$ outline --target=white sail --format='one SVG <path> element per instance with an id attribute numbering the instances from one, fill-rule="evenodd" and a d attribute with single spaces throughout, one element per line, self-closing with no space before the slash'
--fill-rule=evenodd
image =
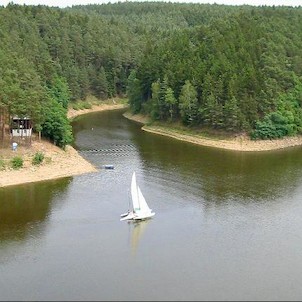
<path id="1" fill-rule="evenodd" d="M 137 186 L 138 194 L 138 198 L 140 207 L 140 211 L 141 215 L 147 214 L 151 213 L 151 211 L 141 191 L 139 186 Z"/>
<path id="2" fill-rule="evenodd" d="M 140 210 L 139 198 L 137 186 L 136 180 L 136 176 L 135 172 L 133 172 L 131 186 L 131 194 L 133 207 L 133 211 L 136 212 Z"/>
<path id="3" fill-rule="evenodd" d="M 136 182 L 136 176 L 135 172 L 133 172 L 131 184 L 131 194 L 133 209 L 128 211 L 127 213 L 121 214 L 121 221 L 126 220 L 139 220 L 149 218 L 155 215 L 155 214 L 149 207 L 139 187 Z"/>

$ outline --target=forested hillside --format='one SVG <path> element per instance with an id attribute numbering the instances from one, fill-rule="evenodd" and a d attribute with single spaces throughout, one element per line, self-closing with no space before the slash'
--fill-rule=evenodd
<path id="1" fill-rule="evenodd" d="M 200 126 L 234 132 L 245 131 L 250 133 L 253 138 L 274 138 L 301 133 L 302 119 L 301 107 L 302 103 L 302 9 L 285 7 L 274 8 L 268 7 L 243 7 L 237 8 L 215 7 L 222 10 L 220 15 L 216 12 L 211 21 L 190 26 L 181 30 L 170 32 L 170 35 L 149 46 L 138 67 L 130 77 L 129 98 L 134 112 L 146 112 L 155 119 L 164 121 L 181 119 L 184 124 L 192 126 Z"/>
<path id="2" fill-rule="evenodd" d="M 188 126 L 213 128 L 234 132 L 246 131 L 254 138 L 271 138 L 302 133 L 302 8 L 280 7 L 225 6 L 219 5 L 163 3 L 159 2 L 126 2 L 122 3 L 80 6 L 65 9 L 43 6 L 9 5 L 0 9 L 0 112 L 33 117 L 34 127 L 63 147 L 72 141 L 71 129 L 66 116 L 67 103 L 93 95 L 101 99 L 116 96 L 128 96 L 132 111 L 149 114 L 154 120 L 169 121 L 181 121 Z"/>

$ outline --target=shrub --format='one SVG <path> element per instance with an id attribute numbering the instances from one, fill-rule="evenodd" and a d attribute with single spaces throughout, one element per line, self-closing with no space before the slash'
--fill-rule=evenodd
<path id="1" fill-rule="evenodd" d="M 294 123 L 294 118 L 289 112 L 285 111 L 283 113 L 279 112 L 274 112 L 267 115 L 265 117 L 262 121 L 257 121 L 255 129 L 251 132 L 251 138 L 255 140 L 258 139 L 272 139 L 281 138 L 287 136 L 291 136 L 297 134 L 298 130 L 299 130 L 298 125 Z"/>
<path id="2" fill-rule="evenodd" d="M 32 164 L 35 165 L 39 165 L 43 162 L 44 158 L 44 153 L 40 152 L 36 152 L 32 160 Z"/>
<path id="3" fill-rule="evenodd" d="M 76 110 L 91 109 L 92 107 L 91 103 L 89 102 L 81 101 L 79 102 L 73 103 L 72 106 L 73 109 Z"/>
<path id="4" fill-rule="evenodd" d="M 0 159 L 0 170 L 5 170 L 5 163 L 3 159 Z"/>
<path id="5" fill-rule="evenodd" d="M 73 140 L 72 128 L 66 114 L 66 110 L 60 104 L 54 100 L 50 100 L 50 103 L 44 108 L 45 114 L 45 119 L 42 125 L 42 135 L 49 138 L 53 140 L 54 144 L 64 149 L 66 145 L 71 143 Z"/>
<path id="6" fill-rule="evenodd" d="M 91 109 L 92 107 L 92 105 L 88 102 L 84 102 L 83 106 L 84 106 L 85 109 Z"/>
<path id="7" fill-rule="evenodd" d="M 15 170 L 20 168 L 23 167 L 23 161 L 22 157 L 18 156 L 17 156 L 11 159 L 11 165 L 14 170 L 15 168 Z"/>

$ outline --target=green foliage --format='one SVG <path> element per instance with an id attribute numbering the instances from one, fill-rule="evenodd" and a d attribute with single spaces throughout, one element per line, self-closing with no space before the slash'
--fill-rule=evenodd
<path id="1" fill-rule="evenodd" d="M 72 107 L 75 111 L 76 110 L 91 109 L 92 107 L 91 103 L 86 101 L 80 101 L 72 103 Z"/>
<path id="2" fill-rule="evenodd" d="M 173 121 L 173 119 L 176 109 L 177 100 L 174 96 L 174 92 L 169 86 L 166 91 L 165 98 L 165 102 L 169 107 L 170 121 Z"/>
<path id="3" fill-rule="evenodd" d="M 66 109 L 68 108 L 68 106 L 70 98 L 70 91 L 66 80 L 57 76 L 53 80 L 51 86 L 48 90 L 49 90 L 50 97 L 54 99 L 59 103 Z"/>
<path id="4" fill-rule="evenodd" d="M 158 109 L 159 119 L 161 120 L 165 120 L 169 116 L 168 113 L 169 104 L 166 101 L 167 92 L 169 88 L 169 81 L 167 76 L 165 73 L 163 80 L 159 82 L 158 99 Z"/>
<path id="5" fill-rule="evenodd" d="M 101 99 L 107 99 L 110 93 L 109 88 L 109 84 L 107 78 L 106 72 L 103 66 L 102 66 L 99 71 L 94 75 L 95 77 L 93 81 L 93 92 L 95 96 Z"/>
<path id="6" fill-rule="evenodd" d="M 200 21 L 199 26 L 173 31 L 146 49 L 142 62 L 138 68 L 137 77 L 142 84 L 141 102 L 147 102 L 151 99 L 153 106 L 145 106 L 151 115 L 163 120 L 167 120 L 171 118 L 167 112 L 170 104 L 166 100 L 162 104 L 161 90 L 156 98 L 153 93 L 150 99 L 150 90 L 154 90 L 154 79 L 163 79 L 167 74 L 169 87 L 174 93 L 176 101 L 179 105 L 173 113 L 175 118 L 179 118 L 187 125 L 197 125 L 234 132 L 252 129 L 257 126 L 270 137 L 277 137 L 296 134 L 301 123 L 298 111 L 278 109 L 279 95 L 283 93 L 288 94 L 292 91 L 296 82 L 302 75 L 302 69 L 296 68 L 293 62 L 302 63 L 296 56 L 302 56 L 301 28 L 301 9 L 281 8 L 254 8 L 242 7 L 238 10 L 233 7 L 217 7 L 217 15 L 209 8 L 209 13 L 212 17 L 211 22 Z M 196 97 L 191 104 L 189 98 L 184 97 L 183 86 L 188 80 L 196 90 Z M 261 118 L 277 111 L 288 121 L 276 121 L 276 116 L 271 115 L 264 122 Z M 301 108 L 302 89 L 296 89 L 296 99 Z M 288 112 L 291 112 L 295 122 L 291 122 Z M 290 15 L 298 16 L 295 20 Z"/>
<path id="7" fill-rule="evenodd" d="M 135 2 L 80 6 L 63 9 L 44 6 L 9 5 L 0 9 L 0 106 L 11 115 L 31 116 L 35 129 L 42 129 L 43 134 L 63 147 L 73 138 L 65 116 L 70 101 L 83 100 L 90 94 L 102 99 L 128 95 L 131 110 L 135 113 L 144 112 L 159 120 L 181 120 L 187 125 L 202 126 L 229 131 L 254 130 L 254 137 L 276 137 L 301 133 L 302 78 L 302 7 L 271 7 L 231 6 L 187 3 Z M 83 103 L 74 108 L 87 108 Z M 183 88 L 190 83 L 193 88 Z"/>
<path id="8" fill-rule="evenodd" d="M 158 81 L 152 83 L 151 89 L 152 93 L 151 104 L 149 113 L 150 113 L 152 119 L 155 120 L 159 120 L 160 118 L 160 80 L 156 80 Z"/>
<path id="9" fill-rule="evenodd" d="M 129 76 L 127 86 L 127 93 L 129 101 L 130 106 L 134 114 L 140 112 L 141 108 L 141 98 L 140 83 L 138 79 L 136 77 L 136 72 L 134 71 L 132 71 Z"/>
<path id="10" fill-rule="evenodd" d="M 42 152 L 36 152 L 32 160 L 32 164 L 35 165 L 40 165 L 43 161 L 45 157 L 44 153 Z"/>
<path id="11" fill-rule="evenodd" d="M 256 128 L 251 134 L 251 138 L 255 140 L 258 139 L 270 139 L 277 138 L 278 136 L 278 132 L 277 134 L 276 128 L 269 116 L 262 121 L 257 121 L 256 124 Z"/>
<path id="12" fill-rule="evenodd" d="M 291 120 L 286 117 L 281 115 L 281 112 L 274 112 L 270 114 L 266 116 L 266 117 L 262 122 L 258 121 L 256 124 L 256 128 L 251 134 L 252 139 L 268 139 L 281 138 L 287 136 L 291 136 L 297 134 L 297 128 L 295 124 L 290 122 L 290 121 Z"/>
<path id="13" fill-rule="evenodd" d="M 302 132 L 302 109 L 299 104 L 299 100 L 297 97 L 297 90 L 299 91 L 300 87 L 300 83 L 292 92 L 285 94 L 280 95 L 277 110 L 270 113 L 266 115 L 262 121 L 257 121 L 255 128 L 251 133 L 251 139 L 268 139 L 281 138 L 287 136 L 292 136 Z"/>
<path id="14" fill-rule="evenodd" d="M 201 116 L 201 120 L 202 120 L 204 124 L 215 129 L 221 129 L 223 126 L 223 122 L 224 118 L 223 113 L 223 107 L 218 101 L 216 97 L 211 93 L 206 100 L 205 104 L 206 105 L 198 109 Z"/>
<path id="15" fill-rule="evenodd" d="M 5 162 L 4 160 L 0 158 L 0 171 L 3 170 L 5 170 L 6 167 Z"/>
<path id="16" fill-rule="evenodd" d="M 15 53 L 6 53 L 0 49 L 0 72 L 1 76 L 0 81 L 0 103 L 1 107 L 7 108 L 12 115 L 29 116 L 34 120 L 38 120 L 41 113 L 41 104 L 43 100 L 44 90 L 40 83 L 39 76 L 27 58 L 21 58 Z"/>
<path id="17" fill-rule="evenodd" d="M 223 109 L 224 120 L 224 124 L 227 131 L 232 131 L 232 132 L 240 130 L 243 128 L 244 122 L 243 114 L 239 108 L 237 99 L 235 97 L 231 97 L 225 104 Z"/>
<path id="18" fill-rule="evenodd" d="M 181 93 L 179 99 L 179 105 L 180 113 L 183 123 L 187 125 L 191 125 L 196 124 L 198 116 L 198 103 L 197 94 L 196 90 L 192 84 L 187 80 L 182 88 Z"/>
<path id="19" fill-rule="evenodd" d="M 42 125 L 42 134 L 52 139 L 54 143 L 60 147 L 65 148 L 66 145 L 70 144 L 73 140 L 72 128 L 66 115 L 66 109 L 61 106 L 56 100 L 50 99 L 49 105 L 45 109 L 45 119 Z"/>
<path id="20" fill-rule="evenodd" d="M 10 161 L 11 167 L 15 170 L 17 170 L 23 167 L 23 158 L 19 156 L 17 156 L 13 157 Z"/>

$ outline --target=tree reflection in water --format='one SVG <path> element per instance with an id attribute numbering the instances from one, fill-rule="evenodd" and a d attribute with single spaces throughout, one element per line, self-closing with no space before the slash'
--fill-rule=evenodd
<path id="1" fill-rule="evenodd" d="M 25 240 L 30 236 L 34 236 L 41 233 L 45 227 L 45 224 L 52 208 L 54 197 L 58 194 L 62 194 L 67 188 L 71 178 L 64 178 L 62 179 L 32 183 L 24 185 L 13 186 L 0 189 L 0 248 L 5 242 L 14 241 L 20 241 Z"/>

